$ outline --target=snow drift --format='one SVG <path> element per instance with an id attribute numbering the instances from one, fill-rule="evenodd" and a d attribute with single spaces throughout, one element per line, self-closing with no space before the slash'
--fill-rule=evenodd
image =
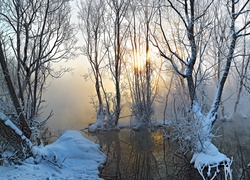
<path id="1" fill-rule="evenodd" d="M 31 157 L 25 161 L 23 165 L 19 165 L 6 167 L 0 167 L 1 179 L 11 180 L 12 179 L 26 180 L 27 179 L 52 179 L 85 180 L 92 179 L 90 180 L 100 179 L 98 176 L 99 172 L 97 168 L 102 166 L 105 161 L 106 157 L 100 150 L 100 146 L 93 142 L 86 139 L 82 136 L 80 132 L 76 131 L 68 130 L 70 131 L 65 131 L 59 139 L 53 143 L 44 147 L 39 147 L 33 148 L 33 152 L 37 157 Z"/>

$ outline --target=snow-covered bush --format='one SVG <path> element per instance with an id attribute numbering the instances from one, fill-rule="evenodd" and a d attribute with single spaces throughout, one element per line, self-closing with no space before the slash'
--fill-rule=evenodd
<path id="1" fill-rule="evenodd" d="M 96 119 L 95 123 L 91 124 L 90 124 L 88 128 L 89 132 L 94 132 L 98 131 L 115 129 L 119 129 L 118 124 L 118 122 L 116 122 L 115 118 L 118 113 L 118 109 L 116 109 L 116 97 L 114 93 L 110 92 L 106 92 L 105 95 L 105 99 L 104 97 L 103 102 L 104 102 L 101 106 L 98 102 L 96 98 L 97 97 L 92 97 L 92 101 L 90 102 L 95 110 L 96 115 Z"/>
<path id="2" fill-rule="evenodd" d="M 200 118 L 194 118 L 194 114 L 191 112 L 186 112 L 182 114 L 181 113 L 175 114 L 172 118 L 171 116 L 170 122 L 168 125 L 170 130 L 170 134 L 165 134 L 165 136 L 170 138 L 174 141 L 177 141 L 180 147 L 179 146 L 179 151 L 186 153 L 189 151 L 193 151 L 196 146 L 197 142 L 201 142 L 201 143 L 206 139 L 211 138 L 213 135 L 211 133 L 207 133 L 201 132 L 203 128 L 203 126 L 202 122 Z"/>
<path id="3" fill-rule="evenodd" d="M 149 127 L 153 124 L 150 123 L 154 120 L 154 109 L 152 105 L 148 105 L 148 104 L 142 101 L 138 101 L 138 102 L 131 103 L 131 107 L 132 117 L 133 124 L 135 124 L 136 125 L 132 128 L 135 130 L 138 130 L 142 128 Z"/>
<path id="4" fill-rule="evenodd" d="M 212 140 L 215 136 L 211 133 L 211 120 L 208 118 L 211 116 L 204 116 L 201 112 L 199 107 L 196 103 L 194 106 L 193 104 L 193 109 L 189 111 L 185 111 L 185 107 L 180 111 L 175 113 L 170 120 L 170 122 L 168 125 L 170 130 L 169 134 L 165 133 L 165 137 L 170 137 L 173 141 L 177 141 L 179 145 L 179 151 L 185 154 L 190 152 L 194 155 L 190 161 L 198 171 L 203 179 L 208 179 L 213 180 L 223 168 L 225 180 L 233 178 L 232 177 L 231 165 L 232 161 L 223 154 L 219 152 L 219 150 L 212 144 Z"/>

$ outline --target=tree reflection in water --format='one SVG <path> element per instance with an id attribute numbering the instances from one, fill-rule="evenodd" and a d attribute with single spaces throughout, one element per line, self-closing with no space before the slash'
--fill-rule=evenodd
<path id="1" fill-rule="evenodd" d="M 128 129 L 123 129 L 119 131 L 101 132 L 90 134 L 88 138 L 97 143 L 101 146 L 103 151 L 107 156 L 107 162 L 104 168 L 101 172 L 101 177 L 108 180 L 158 180 L 162 179 L 167 180 L 197 180 L 201 179 L 197 172 L 194 168 L 192 164 L 190 164 L 190 156 L 188 153 L 185 157 L 182 153 L 178 153 L 178 144 L 167 139 L 163 140 L 162 135 L 163 134 L 161 130 L 154 132 L 145 129 L 140 131 L 135 131 Z M 233 168 L 233 180 L 246 180 L 250 179 L 250 145 L 249 141 L 250 129 L 250 119 L 244 119 L 237 117 L 235 121 L 215 124 L 214 135 L 223 135 L 218 138 L 214 138 L 213 142 L 223 153 L 228 155 L 228 157 L 233 157 L 232 170 Z M 224 174 L 222 171 L 216 178 L 216 180 L 224 180 Z M 220 127 L 218 131 L 217 127 Z"/>
<path id="2" fill-rule="evenodd" d="M 185 180 L 192 179 L 199 180 L 200 178 L 196 171 L 190 163 L 190 156 L 185 156 L 180 153 L 177 153 L 178 145 L 162 138 L 162 132 L 159 130 L 155 132 L 146 129 L 139 131 L 135 131 L 127 129 L 124 129 L 120 131 L 100 132 L 92 134 L 93 137 L 101 147 L 103 151 L 107 156 L 107 161 L 104 168 L 101 172 L 100 178 L 101 177 L 108 180 L 155 180 L 165 179 L 174 180 Z"/>
<path id="3" fill-rule="evenodd" d="M 233 179 L 236 180 L 249 180 L 250 178 L 250 145 L 249 141 L 250 129 L 249 119 L 241 119 L 237 116 L 236 121 L 231 122 L 227 122 L 222 125 L 217 133 L 218 135 L 222 134 L 222 137 L 214 139 L 214 142 L 221 151 L 228 155 L 228 157 L 233 157 L 232 169 L 233 171 Z M 223 179 L 222 175 L 221 175 L 217 178 L 219 179 Z"/>

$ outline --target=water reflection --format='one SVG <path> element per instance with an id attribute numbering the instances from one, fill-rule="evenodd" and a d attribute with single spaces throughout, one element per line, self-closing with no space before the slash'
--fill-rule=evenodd
<path id="1" fill-rule="evenodd" d="M 124 129 L 120 131 L 104 132 L 100 132 L 92 134 L 85 134 L 88 138 L 101 145 L 103 152 L 108 156 L 105 168 L 101 172 L 101 177 L 108 180 L 158 180 L 162 179 L 171 180 L 197 180 L 201 179 L 197 171 L 190 162 L 190 154 L 185 155 L 178 153 L 178 145 L 167 139 L 163 140 L 161 130 L 154 132 L 147 130 L 138 131 L 136 132 L 129 129 Z M 250 180 L 250 145 L 249 141 L 250 131 L 250 119 L 237 118 L 235 121 L 224 122 L 220 121 L 216 124 L 213 133 L 218 137 L 213 139 L 213 143 L 217 146 L 220 151 L 229 157 L 233 157 L 232 167 L 234 180 Z M 221 169 L 221 173 L 214 180 L 225 180 L 223 169 Z"/>
<path id="2" fill-rule="evenodd" d="M 149 131 L 151 130 L 134 131 L 128 129 L 124 129 L 120 131 L 102 132 L 92 134 L 92 138 L 100 145 L 103 151 L 108 157 L 105 167 L 101 172 L 101 177 L 108 180 L 158 180 L 163 179 L 178 180 L 195 179 L 199 180 L 200 178 L 196 171 L 190 163 L 190 158 L 188 155 L 184 156 L 181 154 L 176 153 L 178 146 L 170 141 L 168 140 L 163 140 L 161 129 L 155 132 Z"/>
<path id="3" fill-rule="evenodd" d="M 236 180 L 249 180 L 250 178 L 250 142 L 249 144 L 250 126 L 249 119 L 236 119 L 239 121 L 228 122 L 223 124 L 220 128 L 217 134 L 221 134 L 223 135 L 219 138 L 215 138 L 214 141 L 215 145 L 217 145 L 218 149 L 228 156 L 233 158 L 232 168 L 233 172 L 233 179 Z M 222 177 L 219 178 L 222 179 Z"/>

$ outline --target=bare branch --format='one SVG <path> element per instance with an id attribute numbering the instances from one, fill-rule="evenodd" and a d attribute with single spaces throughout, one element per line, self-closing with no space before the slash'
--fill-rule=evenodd
<path id="1" fill-rule="evenodd" d="M 245 23 L 243 27 L 236 32 L 237 36 L 250 25 L 250 21 L 246 22 L 248 23 Z M 242 36 L 242 35 L 241 34 L 241 36 Z"/>
<path id="2" fill-rule="evenodd" d="M 173 8 L 173 9 L 179 16 L 184 24 L 187 29 L 188 27 L 189 22 L 188 24 L 187 24 L 184 17 L 182 16 L 179 10 L 175 7 L 171 1 L 172 0 L 168 0 L 168 1 L 170 4 L 171 8 Z M 180 3 L 185 7 L 187 7 L 186 0 L 184 5 L 184 3 Z M 187 20 L 189 19 L 187 16 Z M 187 15 L 187 11 L 186 14 Z"/>

